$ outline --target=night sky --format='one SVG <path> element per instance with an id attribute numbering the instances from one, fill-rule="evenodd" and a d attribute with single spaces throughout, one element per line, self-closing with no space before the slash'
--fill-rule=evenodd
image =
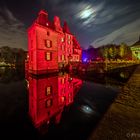
<path id="1" fill-rule="evenodd" d="M 139 37 L 140 33 L 140 0 L 1 0 L 0 3 L 0 46 L 7 46 L 20 48 L 27 49 L 27 28 L 30 26 L 37 16 L 37 14 L 41 9 L 45 9 L 49 14 L 49 19 L 52 20 L 55 15 L 59 16 L 61 20 L 62 26 L 65 19 L 69 26 L 72 33 L 75 34 L 80 43 L 82 48 L 86 48 L 90 45 L 93 45 L 94 47 L 98 47 L 104 44 L 114 43 L 119 44 L 124 42 L 130 45 L 137 41 Z"/>

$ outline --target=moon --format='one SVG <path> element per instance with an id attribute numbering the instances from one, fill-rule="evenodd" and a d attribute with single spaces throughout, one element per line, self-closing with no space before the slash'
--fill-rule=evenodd
<path id="1" fill-rule="evenodd" d="M 82 19 L 86 19 L 93 15 L 95 11 L 91 8 L 89 7 L 87 7 L 81 11 L 80 14 L 80 18 Z"/>

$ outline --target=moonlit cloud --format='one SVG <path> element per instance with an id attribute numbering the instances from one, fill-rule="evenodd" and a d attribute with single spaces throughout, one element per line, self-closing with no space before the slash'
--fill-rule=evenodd
<path id="1" fill-rule="evenodd" d="M 86 8 L 82 10 L 78 15 L 81 19 L 86 19 L 90 17 L 91 15 L 95 13 L 95 10 L 93 9 L 89 6 L 88 7 L 84 7 Z"/>
<path id="2" fill-rule="evenodd" d="M 52 5 L 53 12 L 58 14 L 62 20 L 67 20 L 68 24 L 69 24 L 71 29 L 74 34 L 77 34 L 78 39 L 80 40 L 80 44 L 86 48 L 90 44 L 94 45 L 94 47 L 97 47 L 104 44 L 113 43 L 119 43 L 124 42 L 128 44 L 131 44 L 135 42 L 139 35 L 138 31 L 140 30 L 140 26 L 135 26 L 140 24 L 139 23 L 139 13 L 140 1 L 138 0 L 134 0 L 133 2 L 129 0 L 125 1 L 117 0 L 97 0 L 72 0 L 68 2 L 69 1 L 61 0 L 46 0 L 46 2 L 50 2 Z"/>
<path id="3" fill-rule="evenodd" d="M 111 43 L 115 43 L 119 44 L 123 42 L 125 42 L 129 45 L 132 45 L 134 43 L 134 39 L 136 42 L 140 33 L 138 29 L 140 26 L 140 19 L 137 20 L 122 27 L 116 30 L 111 33 L 100 38 L 99 38 L 92 43 L 92 45 L 97 46 L 99 46 Z"/>
<path id="4" fill-rule="evenodd" d="M 26 33 L 26 29 L 24 28 L 24 24 L 17 19 L 16 19 L 12 13 L 8 8 L 5 7 L 0 9 L 0 46 L 7 46 L 15 48 L 22 48 L 27 49 L 27 44 Z"/>
<path id="5" fill-rule="evenodd" d="M 86 28 L 91 27 L 92 24 L 94 24 L 94 22 L 96 19 L 96 17 L 99 11 L 103 8 L 104 4 L 104 2 L 98 5 L 95 5 L 87 3 L 82 3 L 83 5 L 83 9 L 81 9 L 79 13 L 76 14 L 76 18 L 79 19 L 83 20 L 82 21 L 81 24 Z"/>

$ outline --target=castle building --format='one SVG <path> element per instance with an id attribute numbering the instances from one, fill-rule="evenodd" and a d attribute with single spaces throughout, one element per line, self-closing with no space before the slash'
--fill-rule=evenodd
<path id="1" fill-rule="evenodd" d="M 80 62 L 81 60 L 82 49 L 81 49 L 80 45 L 76 39 L 76 38 L 70 31 L 68 26 L 66 22 L 64 22 L 64 26 L 62 28 L 59 17 L 55 16 L 53 22 L 49 21 L 47 12 L 43 10 L 41 10 L 37 18 L 28 30 L 28 49 L 29 61 L 28 59 L 29 65 L 29 72 L 35 74 L 41 74 L 49 72 L 58 71 L 59 69 L 76 62 Z"/>

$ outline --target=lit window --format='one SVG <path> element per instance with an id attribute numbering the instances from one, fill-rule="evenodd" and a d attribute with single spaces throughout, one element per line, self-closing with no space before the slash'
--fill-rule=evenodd
<path id="1" fill-rule="evenodd" d="M 48 48 L 52 47 L 52 41 L 48 40 L 45 40 L 45 46 Z"/>
<path id="2" fill-rule="evenodd" d="M 69 39 L 72 37 L 69 35 L 68 38 Z"/>
<path id="3" fill-rule="evenodd" d="M 64 84 L 65 82 L 65 78 L 62 78 L 61 80 L 61 84 Z"/>
<path id="4" fill-rule="evenodd" d="M 52 56 L 51 52 L 47 52 L 46 54 L 45 52 L 45 59 L 47 60 L 51 60 L 51 54 Z"/>
<path id="5" fill-rule="evenodd" d="M 47 100 L 46 103 L 46 108 L 53 106 L 52 105 L 52 100 L 50 99 L 51 100 Z"/>
<path id="6" fill-rule="evenodd" d="M 61 42 L 64 42 L 64 38 L 61 38 Z"/>
<path id="7" fill-rule="evenodd" d="M 66 60 L 65 59 L 65 55 L 62 55 L 62 61 Z"/>
<path id="8" fill-rule="evenodd" d="M 50 86 L 48 87 L 46 87 L 46 95 L 50 95 L 52 92 L 52 87 Z"/>
<path id="9" fill-rule="evenodd" d="M 61 98 L 61 102 L 64 102 L 65 101 L 65 97 L 63 95 Z"/>

